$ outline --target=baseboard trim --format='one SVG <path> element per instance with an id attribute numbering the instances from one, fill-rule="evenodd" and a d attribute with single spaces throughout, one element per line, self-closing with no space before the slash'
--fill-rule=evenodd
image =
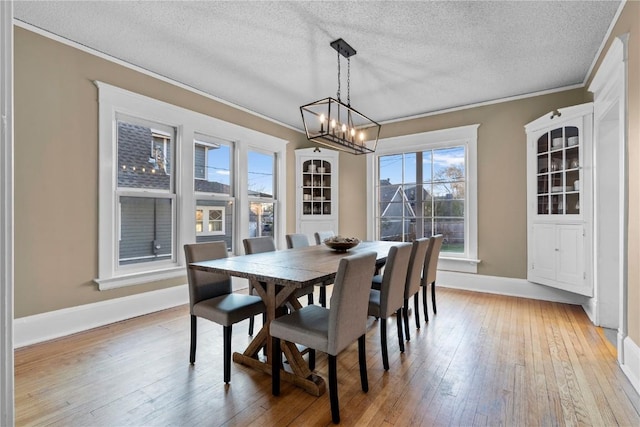
<path id="1" fill-rule="evenodd" d="M 437 285 L 450 288 L 495 294 L 518 297 L 580 305 L 584 305 L 588 303 L 589 298 L 584 296 L 527 281 L 523 279 L 481 275 L 446 271 L 438 271 L 438 276 Z"/>
<path id="2" fill-rule="evenodd" d="M 188 287 L 183 285 L 85 305 L 14 319 L 14 347 L 18 348 L 61 337 L 86 330 L 188 303 Z M 438 286 L 472 291 L 558 302 L 580 305 L 588 304 L 588 298 L 521 279 L 443 271 L 438 271 Z M 245 283 L 238 283 L 236 287 L 241 288 Z"/>
<path id="3" fill-rule="evenodd" d="M 628 336 L 623 339 L 623 349 L 622 360 L 619 360 L 621 368 L 637 392 L 640 394 L 640 347 Z"/>
<path id="4" fill-rule="evenodd" d="M 42 342 L 139 316 L 188 303 L 189 299 L 187 284 L 169 288 L 78 306 L 20 318 L 14 319 L 14 349 Z"/>

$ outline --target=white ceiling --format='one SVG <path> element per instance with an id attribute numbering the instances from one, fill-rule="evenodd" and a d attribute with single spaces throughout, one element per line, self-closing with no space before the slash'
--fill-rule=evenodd
<path id="1" fill-rule="evenodd" d="M 328 44 L 339 37 L 345 39 L 358 53 L 351 58 L 351 106 L 375 120 L 382 122 L 498 99 L 583 84 L 620 5 L 617 1 L 409 2 L 249 1 L 14 1 L 14 12 L 16 19 L 197 89 L 213 96 L 297 129 L 302 129 L 299 106 L 329 96 L 337 96 L 337 52 Z M 346 62 L 342 59 L 342 100 L 346 102 Z"/>

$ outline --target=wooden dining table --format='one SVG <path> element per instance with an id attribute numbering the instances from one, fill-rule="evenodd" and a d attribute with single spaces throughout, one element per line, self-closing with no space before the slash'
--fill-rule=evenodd
<path id="1" fill-rule="evenodd" d="M 363 241 L 357 246 L 346 252 L 335 251 L 324 245 L 290 249 L 191 263 L 189 268 L 244 278 L 248 279 L 264 302 L 266 307 L 266 318 L 264 324 L 243 353 L 234 352 L 233 361 L 271 375 L 271 337 L 269 331 L 270 322 L 278 316 L 286 312 L 285 305 L 294 310 L 300 309 L 301 305 L 295 296 L 296 290 L 309 285 L 323 286 L 332 283 L 337 272 L 340 260 L 346 256 L 362 252 L 377 252 L 377 266 L 384 264 L 390 248 L 398 242 L 374 241 Z M 281 379 L 296 385 L 313 395 L 320 396 L 326 391 L 324 379 L 311 371 L 305 361 L 299 348 L 293 343 L 283 342 L 281 348 L 292 371 L 281 370 Z M 267 348 L 266 357 L 261 358 L 259 354 L 263 347 Z"/>

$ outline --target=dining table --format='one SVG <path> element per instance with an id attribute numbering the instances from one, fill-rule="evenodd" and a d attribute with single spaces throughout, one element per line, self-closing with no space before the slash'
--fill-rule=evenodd
<path id="1" fill-rule="evenodd" d="M 278 316 L 285 314 L 289 310 L 299 310 L 302 306 L 295 296 L 296 290 L 309 285 L 325 286 L 333 282 L 341 259 L 347 256 L 364 252 L 376 252 L 376 266 L 380 267 L 386 260 L 389 250 L 398 242 L 382 241 L 362 241 L 357 246 L 346 251 L 336 251 L 323 244 L 300 248 L 296 248 L 190 263 L 189 268 L 248 279 L 266 306 L 265 320 L 262 327 L 251 341 L 243 353 L 233 352 L 233 361 L 270 375 L 272 371 L 271 362 L 271 336 L 269 332 L 270 322 Z M 320 396 L 327 390 L 324 379 L 310 370 L 308 364 L 304 361 L 301 349 L 295 343 L 283 342 L 281 347 L 290 369 L 281 371 L 281 379 L 296 385 L 313 395 Z M 261 358 L 260 353 L 262 348 L 266 348 L 266 354 Z"/>

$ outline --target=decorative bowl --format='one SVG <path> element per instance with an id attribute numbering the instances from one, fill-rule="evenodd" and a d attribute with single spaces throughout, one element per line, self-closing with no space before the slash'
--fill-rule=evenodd
<path id="1" fill-rule="evenodd" d="M 357 246 L 360 242 L 360 240 L 354 237 L 348 237 L 334 236 L 324 240 L 324 244 L 330 248 L 337 252 L 345 252 L 352 248 Z"/>

